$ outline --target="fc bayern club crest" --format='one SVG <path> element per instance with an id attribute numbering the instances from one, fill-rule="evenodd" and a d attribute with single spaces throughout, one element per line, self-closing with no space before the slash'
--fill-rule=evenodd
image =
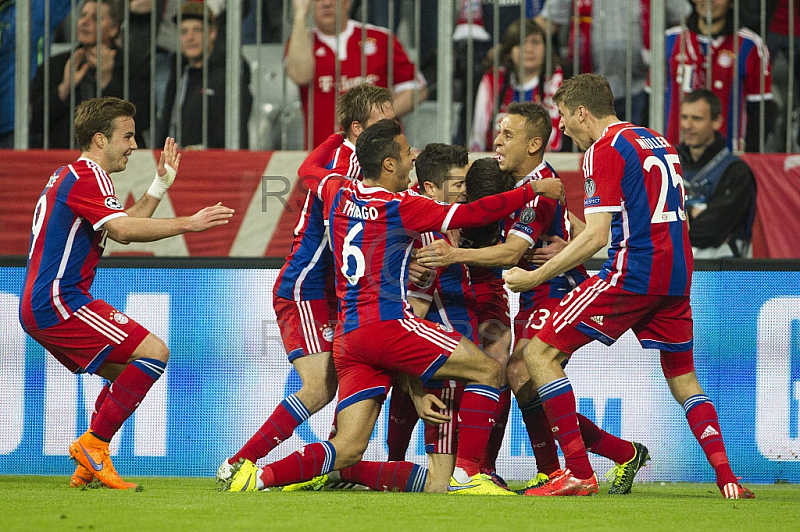
<path id="1" fill-rule="evenodd" d="M 524 224 L 529 224 L 533 222 L 536 218 L 536 214 L 534 209 L 530 207 L 526 207 L 520 214 L 520 222 Z"/>
<path id="2" fill-rule="evenodd" d="M 125 315 L 119 312 L 115 312 L 113 315 L 113 320 L 122 325 L 126 324 L 129 322 L 129 318 Z"/>
<path id="3" fill-rule="evenodd" d="M 596 190 L 596 185 L 592 178 L 586 178 L 584 186 L 585 192 L 586 197 L 594 197 Z"/>
<path id="4" fill-rule="evenodd" d="M 324 340 L 328 342 L 332 342 L 334 337 L 334 330 L 331 326 L 326 326 L 322 328 L 322 336 Z"/>

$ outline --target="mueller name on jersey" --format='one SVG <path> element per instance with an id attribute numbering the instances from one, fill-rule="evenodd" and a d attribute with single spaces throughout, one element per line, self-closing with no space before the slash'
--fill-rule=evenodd
<path id="1" fill-rule="evenodd" d="M 643 149 L 655 150 L 656 149 L 669 148 L 672 146 L 664 137 L 658 136 L 659 137 L 645 138 L 636 138 L 635 140 L 639 145 Z"/>
<path id="2" fill-rule="evenodd" d="M 366 206 L 368 205 L 361 206 L 357 205 L 350 200 L 346 200 L 344 207 L 342 211 L 345 216 L 353 218 L 358 218 L 364 220 L 376 220 L 379 215 L 377 208 L 373 206 Z"/>

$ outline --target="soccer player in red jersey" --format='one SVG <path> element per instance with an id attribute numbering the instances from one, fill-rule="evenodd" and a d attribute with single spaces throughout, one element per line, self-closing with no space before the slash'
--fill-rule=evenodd
<path id="1" fill-rule="evenodd" d="M 89 429 L 69 446 L 69 455 L 79 464 L 71 481 L 71 486 L 82 486 L 97 479 L 110 488 L 127 489 L 137 487 L 120 479 L 108 454 L 109 442 L 165 370 L 169 355 L 168 346 L 142 326 L 104 301 L 93 298 L 89 292 L 107 237 L 121 243 L 154 241 L 192 231 L 197 232 L 227 223 L 234 211 L 219 204 L 201 210 L 193 216 L 168 219 L 151 219 L 152 214 L 176 176 L 180 160 L 174 140 L 168 137 L 158 164 L 157 175 L 147 193 L 126 212 L 116 196 L 109 174 L 125 170 L 131 152 L 136 149 L 134 116 L 137 108 L 129 102 L 111 97 L 89 99 L 76 108 L 75 133 L 82 152 L 78 160 L 55 171 L 50 177 L 35 208 L 24 289 L 20 304 L 20 319 L 23 329 L 72 373 L 94 373 L 108 380 L 97 398 Z"/>
<path id="2" fill-rule="evenodd" d="M 300 88 L 302 104 L 307 126 L 309 114 L 312 118 L 312 148 L 322 143 L 335 129 L 335 103 L 340 95 L 363 83 L 390 88 L 394 94 L 396 115 L 401 116 L 411 111 L 417 101 L 423 101 L 427 95 L 425 79 L 409 59 L 397 36 L 393 36 L 391 53 L 388 30 L 370 25 L 364 25 L 349 18 L 351 0 L 293 0 L 293 20 L 291 36 L 287 44 L 286 60 L 287 74 Z M 310 3 L 313 3 L 314 28 L 310 32 L 306 27 Z"/>
<path id="3" fill-rule="evenodd" d="M 665 138 L 654 131 L 618 120 L 614 112 L 612 91 L 604 77 L 584 73 L 566 81 L 554 97 L 562 117 L 560 127 L 585 153 L 583 161 L 586 227 L 563 251 L 532 272 L 514 268 L 503 275 L 512 291 L 527 291 L 582 263 L 605 246 L 611 233 L 610 257 L 599 272 L 568 294 L 528 346 L 523 356 L 548 419 L 565 456 L 566 464 L 545 486 L 527 492 L 531 495 L 590 495 L 597 492 L 597 483 L 579 427 L 574 393 L 562 365 L 576 349 L 596 339 L 610 346 L 627 330 L 631 328 L 644 348 L 660 349 L 663 370 L 672 395 L 683 407 L 692 431 L 716 473 L 718 486 L 725 498 L 753 498 L 752 492 L 740 485 L 729 464 L 715 408 L 697 380 L 693 360 L 693 325 L 689 300 L 693 262 L 685 215 L 683 182 L 677 151 Z"/>
<path id="4" fill-rule="evenodd" d="M 538 192 L 563 200 L 563 187 L 558 179 L 543 180 L 467 205 L 446 205 L 407 191 L 413 160 L 410 147 L 397 122 L 383 119 L 364 131 L 355 146 L 364 174 L 364 182 L 350 182 L 341 187 L 341 176 L 327 176 L 318 187 L 328 217 L 330 238 L 334 253 L 340 311 L 334 343 L 334 359 L 339 382 L 338 426 L 336 435 L 329 441 L 311 444 L 288 457 L 258 470 L 251 462 L 245 462 L 232 477 L 231 489 L 238 491 L 293 483 L 357 464 L 365 450 L 394 375 L 401 372 L 426 382 L 430 379 L 452 379 L 466 382 L 461 407 L 460 438 L 454 474 L 447 489 L 460 494 L 510 494 L 479 473 L 479 460 L 486 444 L 497 403 L 501 366 L 456 331 L 448 331 L 414 316 L 406 299 L 409 257 L 414 240 L 423 232 L 481 225 L 503 218 Z M 415 474 L 404 473 L 411 480 Z"/>
<path id="5" fill-rule="evenodd" d="M 225 481 L 230 477 L 232 465 L 244 458 L 254 463 L 292 435 L 295 428 L 324 407 L 334 398 L 338 386 L 332 356 L 332 345 L 336 316 L 337 301 L 333 288 L 333 258 L 326 240 L 322 201 L 303 183 L 307 193 L 294 233 L 292 249 L 274 285 L 273 304 L 287 355 L 301 379 L 301 389 L 284 399 L 243 447 L 219 466 L 216 480 Z M 337 113 L 345 135 L 336 134 L 337 142 L 335 147 L 320 146 L 310 154 L 299 170 L 300 179 L 314 174 L 314 169 L 344 176 L 354 180 L 361 179 L 361 169 L 355 154 L 355 141 L 365 128 L 381 119 L 394 118 L 393 97 L 389 89 L 363 84 L 341 96 L 337 104 Z"/>
<path id="6" fill-rule="evenodd" d="M 520 295 L 520 310 L 514 321 L 516 343 L 513 354 L 508 363 L 507 377 L 521 410 L 537 463 L 538 474 L 521 492 L 548 482 L 550 475 L 560 468 L 555 441 L 522 356 L 529 341 L 543 326 L 546 320 L 558 306 L 563 297 L 587 278 L 586 270 L 581 264 Z M 571 240 L 571 229 L 567 208 L 552 199 L 537 197 L 504 220 L 504 243 L 479 249 L 455 248 L 437 241 L 420 253 L 418 259 L 422 265 L 439 266 L 461 263 L 482 267 L 510 267 L 516 265 L 529 271 L 536 267 L 524 257 L 531 248 L 540 249 L 545 243 L 542 237 Z M 548 112 L 538 103 L 511 104 L 501 124 L 495 143 L 499 159 L 499 168 L 517 175 L 517 187 L 534 180 L 557 176 L 551 166 L 544 161 L 545 139 L 550 138 L 551 125 Z M 624 468 L 627 463 L 632 470 L 626 476 L 630 482 L 646 458 L 647 450 L 643 446 L 622 440 L 602 430 L 586 417 L 578 414 L 582 433 L 592 444 L 593 451 L 612 460 Z M 503 179 L 491 172 L 485 179 Z"/>

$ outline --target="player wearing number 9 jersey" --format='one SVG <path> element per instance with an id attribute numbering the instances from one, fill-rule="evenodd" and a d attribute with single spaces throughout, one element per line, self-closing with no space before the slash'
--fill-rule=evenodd
<path id="1" fill-rule="evenodd" d="M 89 429 L 69 446 L 69 455 L 79 464 L 71 480 L 71 487 L 83 486 L 97 479 L 110 488 L 126 490 L 137 486 L 120 479 L 109 457 L 109 442 L 139 405 L 149 390 L 166 369 L 169 351 L 165 343 L 132 319 L 102 300 L 94 299 L 89 292 L 107 237 L 121 243 L 153 241 L 191 231 L 201 231 L 227 223 L 234 211 L 219 204 L 204 209 L 190 217 L 153 220 L 151 216 L 176 176 L 181 159 L 173 138 L 166 140 L 153 184 L 137 203 L 125 211 L 116 195 L 110 174 L 125 170 L 129 157 L 137 147 L 135 139 L 134 105 L 117 97 L 87 99 L 76 108 L 75 133 L 82 152 L 80 159 L 55 171 L 50 177 L 36 205 L 23 293 L 20 302 L 20 321 L 25 331 L 73 373 L 94 373 L 108 380 L 97 398 Z"/>
<path id="2" fill-rule="evenodd" d="M 542 402 L 542 406 L 565 455 L 566 466 L 543 487 L 526 492 L 531 495 L 589 495 L 597 492 L 597 484 L 578 425 L 575 396 L 561 365 L 578 348 L 596 339 L 610 346 L 628 329 L 632 329 L 643 347 L 660 350 L 662 367 L 673 396 L 683 407 L 692 430 L 717 475 L 717 484 L 725 498 L 751 498 L 753 493 L 740 485 L 728 462 L 715 409 L 698 382 L 693 365 L 693 331 L 689 297 L 693 264 L 684 209 L 684 193 L 680 165 L 675 148 L 656 132 L 618 120 L 614 113 L 613 96 L 607 81 L 601 76 L 584 73 L 565 82 L 554 97 L 562 117 L 560 127 L 586 152 L 584 160 L 586 228 L 564 250 L 535 271 L 528 272 L 515 268 L 503 275 L 508 285 L 515 292 L 529 289 L 590 258 L 606 244 L 611 231 L 609 258 L 599 273 L 568 294 L 523 355 Z"/>

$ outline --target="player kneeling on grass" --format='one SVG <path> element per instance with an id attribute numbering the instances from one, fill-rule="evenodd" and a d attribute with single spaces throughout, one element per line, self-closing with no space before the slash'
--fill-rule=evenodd
<path id="1" fill-rule="evenodd" d="M 151 219 L 152 214 L 177 174 L 180 158 L 173 138 L 168 138 L 158 164 L 157 175 L 147 193 L 133 206 L 126 211 L 116 196 L 109 174 L 125 170 L 130 154 L 136 149 L 134 116 L 137 109 L 129 102 L 112 97 L 89 99 L 76 108 L 75 131 L 82 155 L 78 160 L 55 171 L 50 177 L 35 208 L 24 290 L 20 304 L 20 319 L 23 329 L 73 373 L 94 373 L 108 380 L 97 398 L 89 429 L 69 446 L 69 455 L 79 464 L 70 483 L 75 487 L 85 485 L 97 479 L 110 488 L 127 489 L 138 487 L 119 478 L 109 456 L 109 442 L 164 371 L 169 357 L 168 346 L 142 326 L 104 301 L 93 298 L 89 292 L 107 237 L 121 243 L 154 241 L 188 232 L 198 232 L 227 223 L 234 211 L 220 204 L 202 209 L 193 216 L 168 219 Z"/>

